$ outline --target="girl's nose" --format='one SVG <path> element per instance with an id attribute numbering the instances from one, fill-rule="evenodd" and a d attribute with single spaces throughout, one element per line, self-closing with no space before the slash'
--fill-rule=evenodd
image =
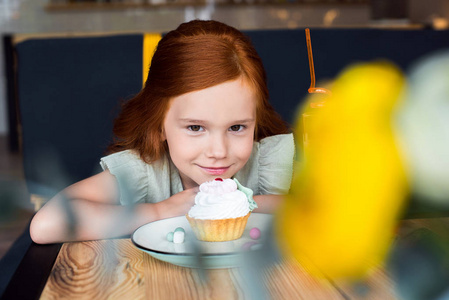
<path id="1" fill-rule="evenodd" d="M 216 134 L 209 136 L 209 138 L 208 145 L 206 151 L 206 156 L 211 158 L 220 159 L 225 158 L 227 154 L 227 141 L 225 135 Z"/>

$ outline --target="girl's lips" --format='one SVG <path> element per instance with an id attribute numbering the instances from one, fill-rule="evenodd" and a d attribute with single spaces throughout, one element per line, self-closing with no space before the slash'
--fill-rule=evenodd
<path id="1" fill-rule="evenodd" d="M 201 167 L 204 171 L 211 175 L 221 175 L 225 173 L 229 168 L 229 167 L 210 168 L 208 168 L 210 167 Z"/>

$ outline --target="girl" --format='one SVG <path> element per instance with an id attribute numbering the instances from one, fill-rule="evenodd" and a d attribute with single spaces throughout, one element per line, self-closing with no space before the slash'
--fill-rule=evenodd
<path id="1" fill-rule="evenodd" d="M 235 177 L 244 185 L 252 189 L 259 207 L 255 212 L 270 212 L 275 209 L 282 195 L 288 192 L 291 180 L 294 150 L 293 136 L 288 133 L 288 128 L 268 102 L 268 93 L 265 73 L 261 60 L 247 37 L 236 29 L 215 21 L 192 21 L 183 24 L 163 37 L 154 54 L 145 86 L 137 96 L 126 102 L 114 126 L 115 141 L 110 149 L 113 154 L 102 158 L 100 163 L 104 171 L 70 186 L 51 199 L 33 218 L 30 229 L 31 238 L 37 243 L 49 243 L 65 241 L 100 239 L 127 235 L 143 224 L 165 218 L 183 215 L 193 206 L 199 184 L 217 177 L 227 178 Z"/>

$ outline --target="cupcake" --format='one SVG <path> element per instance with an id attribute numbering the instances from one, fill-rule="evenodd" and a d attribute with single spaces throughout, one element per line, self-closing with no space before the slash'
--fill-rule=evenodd
<path id="1" fill-rule="evenodd" d="M 257 205 L 252 197 L 253 193 L 251 189 L 244 187 L 235 179 L 226 179 L 216 178 L 215 180 L 206 182 L 200 185 L 199 190 L 195 198 L 195 204 L 186 215 L 192 229 L 198 239 L 203 241 L 214 242 L 235 240 L 241 237 L 251 212 Z"/>

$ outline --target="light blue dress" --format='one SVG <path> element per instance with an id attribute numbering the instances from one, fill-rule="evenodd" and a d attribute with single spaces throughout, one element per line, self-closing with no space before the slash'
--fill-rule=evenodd
<path id="1" fill-rule="evenodd" d="M 103 170 L 109 170 L 117 179 L 120 192 L 120 201 L 122 205 L 141 203 L 154 203 L 162 201 L 183 190 L 181 179 L 178 171 L 169 157 L 165 156 L 156 162 L 148 164 L 141 160 L 138 154 L 131 150 L 126 150 L 101 158 L 100 164 Z M 254 143 L 251 155 L 247 163 L 234 177 L 243 185 L 253 190 L 254 195 L 271 194 L 286 194 L 289 190 L 292 178 L 295 149 L 293 134 L 284 134 L 268 137 Z"/>

